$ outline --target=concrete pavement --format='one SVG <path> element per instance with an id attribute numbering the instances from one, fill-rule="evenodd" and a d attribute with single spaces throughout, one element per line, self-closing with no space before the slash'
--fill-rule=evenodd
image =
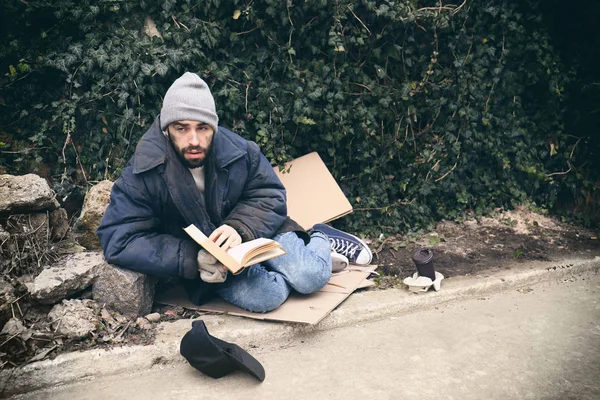
<path id="1" fill-rule="evenodd" d="M 16 393 L 78 381 L 86 383 L 41 394 L 32 394 L 24 398 L 88 398 L 102 392 L 102 398 L 135 398 L 134 393 L 148 387 L 146 398 L 183 398 L 197 391 L 207 392 L 206 398 L 245 395 L 238 388 L 257 388 L 257 394 L 267 398 L 281 393 L 282 388 L 298 382 L 299 390 L 285 389 L 293 398 L 303 398 L 312 387 L 336 388 L 326 397 L 351 397 L 368 389 L 384 398 L 391 397 L 401 389 L 407 399 L 411 393 L 433 398 L 432 386 L 419 384 L 419 375 L 430 373 L 431 366 L 435 366 L 431 380 L 445 382 L 443 391 L 455 386 L 462 388 L 458 398 L 476 398 L 474 388 L 508 396 L 526 393 L 522 398 L 555 398 L 535 395 L 543 389 L 531 375 L 535 371 L 566 376 L 573 371 L 583 378 L 585 370 L 598 373 L 598 366 L 584 357 L 587 353 L 599 359 L 598 348 L 593 346 L 592 339 L 599 343 L 598 277 L 599 257 L 592 261 L 574 260 L 558 263 L 533 263 L 518 270 L 502 271 L 486 276 L 449 279 L 443 283 L 441 291 L 418 295 L 399 290 L 355 294 L 316 327 L 261 322 L 227 316 L 212 316 L 205 319 L 211 333 L 248 349 L 262 361 L 267 371 L 267 381 L 260 385 L 240 374 L 217 381 L 207 379 L 188 366 L 178 354 L 179 340 L 189 328 L 190 320 L 165 323 L 155 345 L 126 347 L 109 351 L 98 350 L 62 355 L 54 360 L 33 364 L 17 371 L 12 376 L 0 375 L 5 384 L 10 380 L 7 393 Z M 502 306 L 484 298 L 503 292 L 516 307 L 497 315 L 495 310 Z M 553 297 L 543 298 L 542 285 L 554 285 Z M 561 369 L 562 361 L 567 355 L 569 369 Z M 586 294 L 585 298 L 578 296 L 578 284 Z M 586 331 L 584 321 L 596 321 Z M 142 375 L 128 376 L 132 371 L 145 371 Z M 533 289 L 531 297 L 528 291 L 516 292 L 518 288 Z M 575 377 L 567 378 L 564 385 L 573 384 Z M 471 304 L 460 314 L 460 304 Z M 566 290 L 571 297 L 565 298 L 560 294 Z M 572 354 L 583 359 L 578 365 Z M 508 391 L 515 379 L 514 393 Z M 547 343 L 538 351 L 537 343 Z M 568 343 L 570 347 L 560 347 L 561 343 Z M 521 311 L 525 314 L 512 321 Z M 546 379 L 546 384 L 559 385 Z M 511 375 L 514 370 L 523 374 Z M 555 369 L 544 369 L 546 364 Z M 95 382 L 84 382 L 92 377 Z"/>
<path id="2" fill-rule="evenodd" d="M 512 290 L 483 297 L 441 305 L 432 309 L 327 331 L 319 331 L 293 337 L 287 344 L 252 350 L 253 354 L 263 363 L 268 375 L 262 384 L 245 374 L 239 372 L 216 381 L 205 376 L 186 364 L 157 365 L 149 370 L 117 377 L 106 377 L 78 384 L 19 397 L 20 400 L 55 399 L 107 400 L 112 399 L 245 399 L 249 398 L 276 399 L 517 399 L 600 399 L 600 276 L 596 274 L 559 283 L 549 282 L 520 290 Z"/>

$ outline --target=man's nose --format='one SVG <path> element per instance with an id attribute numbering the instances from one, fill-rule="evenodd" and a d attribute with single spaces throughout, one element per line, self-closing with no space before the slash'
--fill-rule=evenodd
<path id="1" fill-rule="evenodd" d="M 192 146 L 198 146 L 202 145 L 202 136 L 200 132 L 195 130 L 192 130 L 190 135 L 189 144 Z"/>

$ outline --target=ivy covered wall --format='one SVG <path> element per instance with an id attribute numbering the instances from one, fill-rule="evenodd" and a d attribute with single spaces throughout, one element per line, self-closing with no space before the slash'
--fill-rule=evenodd
<path id="1" fill-rule="evenodd" d="M 186 70 L 196 72 L 208 82 L 215 96 L 221 124 L 258 143 L 274 165 L 314 150 L 318 150 L 356 210 L 339 222 L 348 229 L 374 235 L 417 229 L 441 218 L 455 219 L 470 209 L 479 215 L 496 207 L 528 202 L 552 210 L 562 197 L 571 205 L 561 211 L 579 215 L 588 223 L 597 222 L 599 176 L 596 144 L 590 135 L 571 123 L 573 92 L 577 91 L 578 68 L 563 61 L 564 55 L 556 46 L 556 27 L 550 17 L 560 1 L 467 0 L 461 3 L 414 0 L 265 1 L 125 0 L 43 0 L 34 2 L 2 2 L 1 9 L 0 78 L 0 169 L 13 174 L 35 171 L 49 178 L 64 202 L 79 198 L 89 185 L 103 179 L 116 179 L 139 139 L 158 113 L 165 89 Z"/>

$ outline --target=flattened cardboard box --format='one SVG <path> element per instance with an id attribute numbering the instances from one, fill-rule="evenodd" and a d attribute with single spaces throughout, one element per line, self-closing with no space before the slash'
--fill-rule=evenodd
<path id="1" fill-rule="evenodd" d="M 178 286 L 156 296 L 156 302 L 173 306 L 178 305 L 191 309 L 242 316 L 256 319 L 316 324 L 340 304 L 356 289 L 373 286 L 373 282 L 366 279 L 370 273 L 364 271 L 376 269 L 376 265 L 367 267 L 352 267 L 353 271 L 349 271 L 332 277 L 328 285 L 317 292 L 309 295 L 292 294 L 284 304 L 274 311 L 263 314 L 247 312 L 220 299 L 216 299 L 199 307 L 190 302 L 184 289 Z M 328 222 L 352 212 L 352 207 L 335 180 L 317 153 L 313 152 L 293 160 L 285 165 L 284 173 L 277 168 L 273 168 L 286 189 L 287 199 L 288 215 L 306 229 L 310 229 L 314 224 Z"/>
<path id="2" fill-rule="evenodd" d="M 285 164 L 284 172 L 280 172 L 276 166 L 275 171 L 286 189 L 287 199 L 288 215 L 305 229 L 310 229 L 314 224 L 328 222 L 352 212 L 352 207 L 337 183 L 318 154 L 313 152 L 293 160 Z"/>
<path id="3" fill-rule="evenodd" d="M 353 292 L 359 288 L 374 286 L 373 282 L 365 279 L 370 275 L 370 271 L 374 270 L 377 266 L 361 267 L 352 266 L 350 271 L 333 276 L 325 287 L 318 291 L 309 295 L 301 295 L 294 292 L 279 308 L 267 313 L 255 313 L 249 312 L 230 304 L 219 298 L 213 300 L 200 306 L 194 304 L 190 302 L 185 291 L 181 286 L 177 286 L 157 295 L 155 301 L 159 303 L 174 306 L 178 305 L 190 309 L 227 314 L 262 320 L 296 322 L 310 324 L 317 324 L 340 304 Z"/>

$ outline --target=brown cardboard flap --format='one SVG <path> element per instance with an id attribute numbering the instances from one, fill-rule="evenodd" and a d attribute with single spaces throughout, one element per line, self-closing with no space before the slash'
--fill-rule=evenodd
<path id="1" fill-rule="evenodd" d="M 327 285 L 320 290 L 321 292 L 338 293 L 351 294 L 369 275 L 369 273 L 360 271 L 349 271 L 347 272 L 333 275 Z M 361 276 L 364 276 L 364 279 L 360 279 Z"/>
<path id="2" fill-rule="evenodd" d="M 285 303 L 275 310 L 264 314 L 249 312 L 230 304 L 219 298 L 214 299 L 209 302 L 199 306 L 190 302 L 185 291 L 181 286 L 177 286 L 156 295 L 155 302 L 174 306 L 178 305 L 190 309 L 211 312 L 228 314 L 262 320 L 281 321 L 315 324 L 319 322 L 348 297 L 354 291 L 358 288 L 372 286 L 373 282 L 364 286 L 364 282 L 370 273 L 361 271 L 375 270 L 376 266 L 358 267 L 352 267 L 358 270 L 331 277 L 329 283 L 333 283 L 310 295 L 303 295 L 293 292 Z"/>
<path id="3" fill-rule="evenodd" d="M 362 289 L 371 287 L 376 286 L 376 284 L 373 280 L 367 279 L 366 279 L 362 281 L 357 288 L 358 289 Z"/>
<path id="4" fill-rule="evenodd" d="M 276 166 L 275 171 L 286 189 L 287 199 L 288 215 L 305 229 L 310 229 L 315 223 L 325 223 L 352 212 L 352 206 L 318 154 L 313 152 L 293 160 L 285 164 L 285 172 L 280 172 Z"/>
<path id="5" fill-rule="evenodd" d="M 261 320 L 295 322 L 300 323 L 315 324 L 319 322 L 347 297 L 347 294 L 339 293 L 316 292 L 310 295 L 301 295 L 297 293 L 291 294 L 284 304 L 275 310 L 263 314 L 249 312 L 227 303 L 221 299 L 216 299 L 198 308 L 203 311 L 215 312 Z"/>
<path id="6" fill-rule="evenodd" d="M 351 266 L 352 270 L 332 277 L 328 284 L 319 291 L 310 295 L 302 295 L 293 292 L 285 303 L 275 310 L 264 314 L 249 312 L 227 303 L 221 299 L 214 299 L 202 306 L 198 306 L 190 302 L 184 289 L 178 286 L 157 295 L 155 301 L 159 303 L 210 312 L 222 313 L 262 320 L 282 321 L 315 324 L 320 321 L 348 297 L 355 289 L 373 286 L 373 282 L 366 279 L 370 274 L 369 270 L 374 270 L 376 266 L 361 267 Z M 283 173 L 276 166 L 275 171 L 286 188 L 288 215 L 305 229 L 310 229 L 315 223 L 325 223 L 352 212 L 352 206 L 317 153 L 313 152 L 287 163 Z"/>

